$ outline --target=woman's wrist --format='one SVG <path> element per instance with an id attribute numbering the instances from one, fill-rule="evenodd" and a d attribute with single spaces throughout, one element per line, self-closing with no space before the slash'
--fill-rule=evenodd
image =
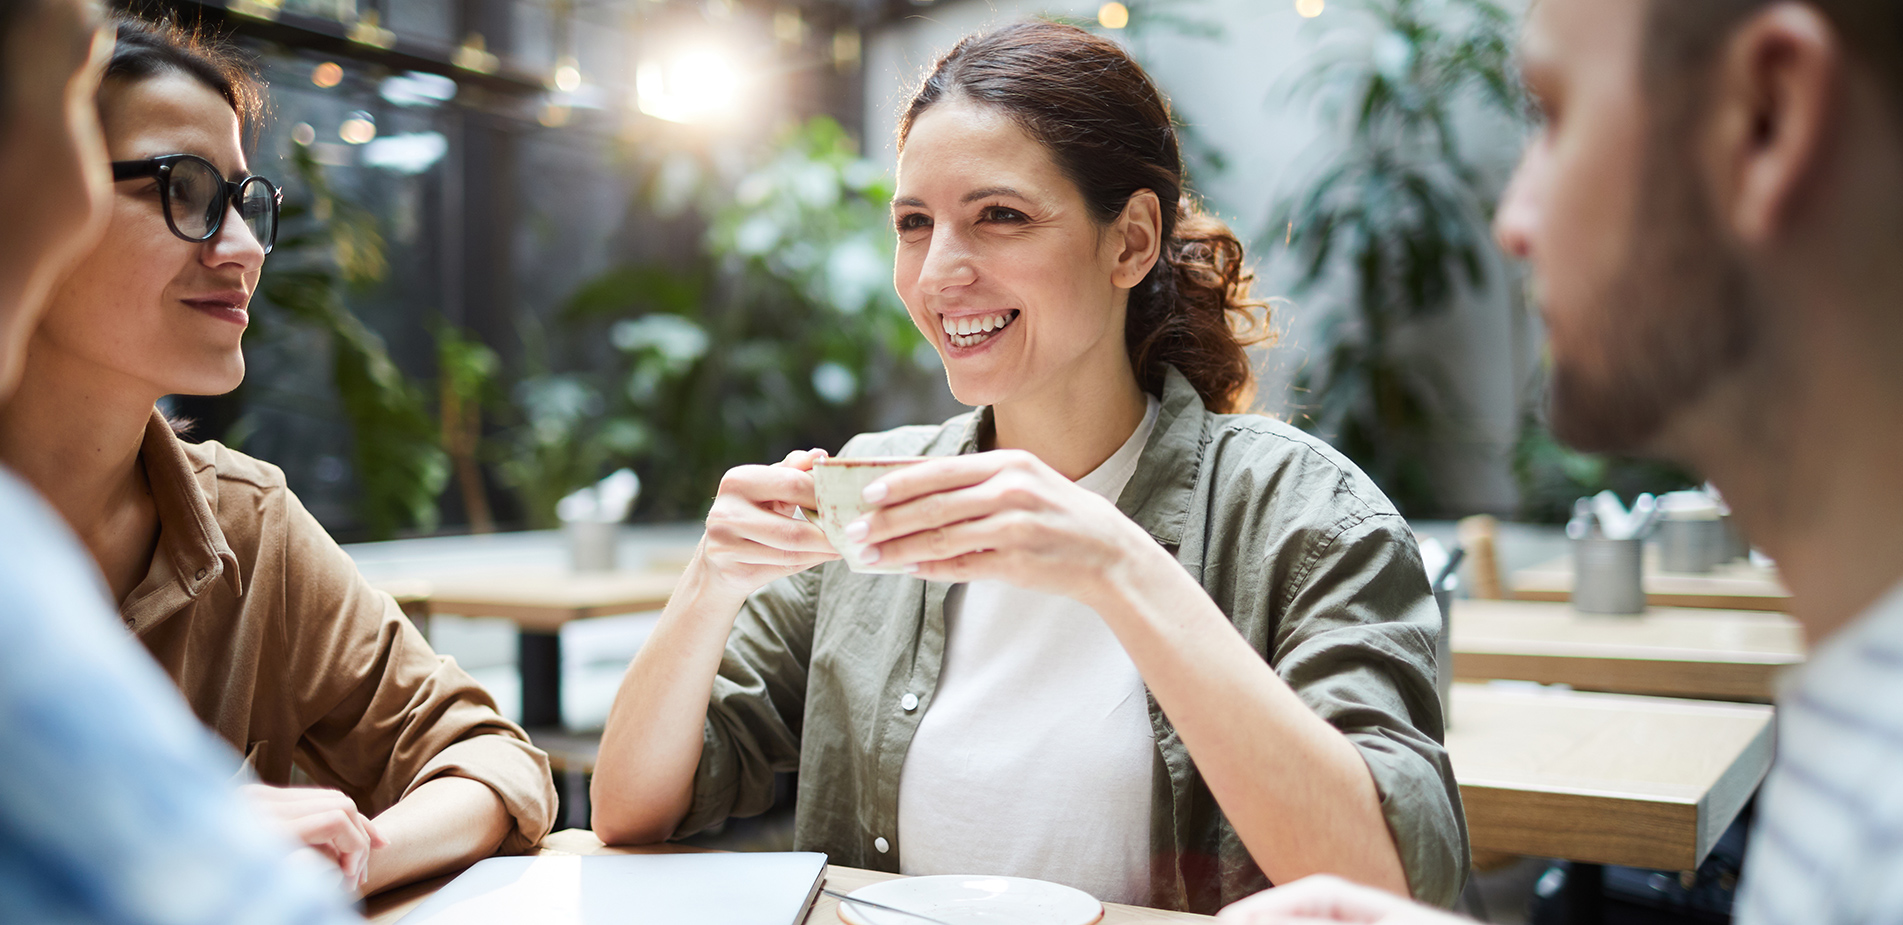
<path id="1" fill-rule="evenodd" d="M 1158 602 L 1181 592 L 1181 583 L 1189 578 L 1174 558 L 1143 529 L 1132 522 L 1118 536 L 1112 545 L 1114 551 L 1094 583 L 1096 590 L 1091 599 L 1084 601 L 1115 627 L 1121 622 L 1145 619 L 1162 611 Z M 1200 585 L 1194 591 L 1202 594 Z"/>
<path id="2" fill-rule="evenodd" d="M 684 602 L 695 612 L 719 612 L 731 615 L 737 612 L 754 589 L 735 587 L 708 558 L 704 541 L 690 560 L 672 596 Z"/>

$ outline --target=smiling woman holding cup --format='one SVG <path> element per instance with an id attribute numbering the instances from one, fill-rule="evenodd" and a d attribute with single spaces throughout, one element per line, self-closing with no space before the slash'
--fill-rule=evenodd
<path id="1" fill-rule="evenodd" d="M 895 282 L 915 322 L 942 355 L 953 394 L 979 410 L 944 423 L 855 437 L 834 461 L 818 450 L 729 472 L 709 515 L 706 536 L 661 622 L 630 668 L 608 723 L 593 789 L 595 830 L 608 842 L 651 842 L 766 809 L 776 771 L 799 770 L 798 847 L 829 852 L 834 863 L 913 873 L 1017 874 L 1069 883 L 1103 899 L 1209 912 L 1264 885 L 1323 871 L 1446 905 L 1464 882 L 1468 854 L 1456 790 L 1442 746 L 1433 649 L 1439 617 L 1407 525 L 1364 474 L 1324 445 L 1273 419 L 1244 415 L 1253 386 L 1243 334 L 1259 323 L 1237 238 L 1188 199 L 1166 101 L 1118 45 L 1070 27 L 1037 22 L 968 38 L 936 64 L 901 119 Z M 865 467 L 862 457 L 923 457 L 862 480 L 858 499 L 828 486 L 832 467 Z M 816 510 L 855 561 L 847 562 L 801 509 Z"/>

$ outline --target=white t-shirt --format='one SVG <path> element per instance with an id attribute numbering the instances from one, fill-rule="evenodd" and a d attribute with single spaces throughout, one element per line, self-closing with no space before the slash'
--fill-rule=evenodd
<path id="1" fill-rule="evenodd" d="M 1075 886 L 1106 902 L 1144 903 L 1149 897 L 1153 773 L 1157 759 L 1143 682 L 1129 656 L 1095 611 L 1069 598 L 1033 592 L 993 580 L 953 587 L 945 602 L 947 642 L 937 688 L 908 750 L 899 781 L 899 822 L 903 874 L 983 874 L 1032 877 Z M 1130 479 L 1157 418 L 1159 403 L 1152 396 L 1141 424 L 1120 449 L 1077 484 L 1114 501 Z"/>
<path id="2" fill-rule="evenodd" d="M 1735 913 L 1739 925 L 1856 925 L 1903 922 L 1903 674 L 1903 584 L 1899 584 L 1862 616 L 1817 647 L 1808 663 L 1786 678 L 1777 696 L 1777 757 L 1759 795 Z"/>

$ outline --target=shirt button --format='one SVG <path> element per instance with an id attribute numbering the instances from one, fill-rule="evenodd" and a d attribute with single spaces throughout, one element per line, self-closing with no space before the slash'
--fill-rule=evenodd
<path id="1" fill-rule="evenodd" d="M 919 699 L 914 693 L 908 692 L 901 697 L 900 704 L 903 710 L 908 713 L 916 710 L 919 704 Z"/>
<path id="2" fill-rule="evenodd" d="M 888 852 L 890 847 L 889 842 L 883 837 L 877 837 L 874 842 L 874 846 L 877 851 L 882 854 Z"/>
<path id="3" fill-rule="evenodd" d="M 128 616 L 123 617 L 125 625 L 129 628 L 133 628 L 136 624 L 135 618 Z"/>
<path id="4" fill-rule="evenodd" d="M 202 569 L 197 570 L 195 577 L 197 579 L 202 580 L 207 576 L 207 569 L 200 568 Z"/>

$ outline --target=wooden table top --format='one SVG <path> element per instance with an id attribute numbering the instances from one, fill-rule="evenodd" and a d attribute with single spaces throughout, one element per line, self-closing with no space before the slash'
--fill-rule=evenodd
<path id="1" fill-rule="evenodd" d="M 1455 684 L 1447 748 L 1460 786 L 1474 850 L 1671 870 L 1694 869 L 1753 793 L 1772 761 L 1772 709 L 1768 706 L 1464 683 Z M 699 850 L 668 844 L 630 848 L 607 848 L 587 830 L 569 829 L 545 837 L 537 854 L 664 853 Z M 373 923 L 394 923 L 451 879 L 449 875 L 388 891 L 365 902 Z M 1157 925 L 1209 920 L 1205 916 L 1106 903 L 1105 925 Z M 897 875 L 829 865 L 827 885 L 846 892 Z M 841 925 L 835 900 L 821 896 L 806 925 Z"/>
<path id="2" fill-rule="evenodd" d="M 1647 548 L 1643 584 L 1650 606 L 1671 607 L 1789 611 L 1791 594 L 1782 583 L 1775 568 L 1762 568 L 1740 561 L 1719 565 L 1710 573 L 1668 573 L 1659 568 L 1656 548 Z M 1573 558 L 1569 555 L 1513 572 L 1508 579 L 1508 593 L 1515 599 L 1570 602 L 1574 581 Z"/>
<path id="3" fill-rule="evenodd" d="M 1461 789 L 1473 849 L 1667 870 L 1694 870 L 1755 790 L 1773 759 L 1773 707 L 1757 705 L 1462 683 L 1454 685 L 1446 746 Z"/>
<path id="4" fill-rule="evenodd" d="M 1512 679 L 1567 685 L 1584 690 L 1759 702 L 1770 702 L 1778 673 L 1804 660 L 1805 644 L 1801 626 L 1790 616 L 1776 612 L 1653 608 L 1638 616 L 1583 614 L 1560 602 L 1454 600 L 1451 621 L 1455 676 L 1463 680 Z"/>
<path id="5" fill-rule="evenodd" d="M 429 614 L 506 618 L 527 630 L 552 633 L 571 620 L 647 611 L 664 607 L 681 576 L 681 568 L 663 565 L 636 571 L 576 572 L 564 566 L 529 565 L 375 580 L 372 584 L 397 598 L 409 613 L 424 607 Z"/>
<path id="6" fill-rule="evenodd" d="M 700 849 L 668 844 L 629 848 L 604 846 L 588 829 L 569 829 L 549 834 L 535 853 L 539 855 L 643 854 L 692 852 Z M 453 878 L 446 876 L 399 888 L 369 898 L 366 902 L 366 915 L 374 925 L 385 925 L 396 922 Z M 1212 917 L 1129 905 L 1106 903 L 1101 925 L 1183 925 L 1213 921 Z M 873 883 L 898 877 L 894 874 L 830 865 L 826 869 L 826 887 L 847 893 Z M 836 899 L 820 895 L 803 925 L 843 925 Z"/>

